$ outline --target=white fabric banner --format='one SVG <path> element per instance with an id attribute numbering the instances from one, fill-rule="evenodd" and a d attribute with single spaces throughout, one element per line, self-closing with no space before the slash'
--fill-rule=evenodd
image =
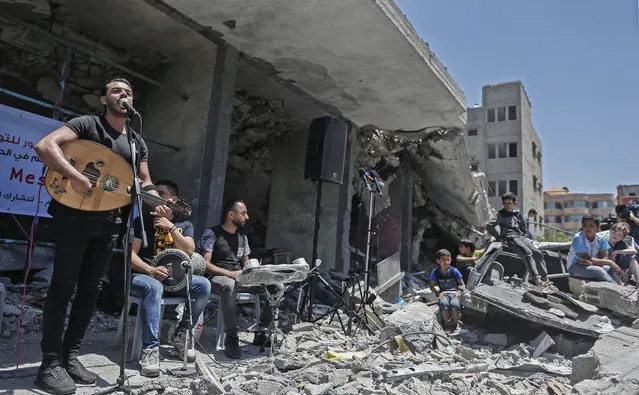
<path id="1" fill-rule="evenodd" d="M 50 202 L 51 198 L 44 186 L 44 178 L 42 173 L 43 165 L 33 148 L 36 143 L 47 134 L 61 126 L 63 122 L 51 119 L 2 105 L 0 105 L 0 212 L 34 216 L 37 208 L 38 189 L 42 186 L 40 193 L 40 205 L 37 216 L 50 217 L 46 212 Z"/>

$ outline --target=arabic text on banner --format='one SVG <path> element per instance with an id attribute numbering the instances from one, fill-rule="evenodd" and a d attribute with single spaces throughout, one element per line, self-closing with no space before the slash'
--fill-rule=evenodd
<path id="1" fill-rule="evenodd" d="M 38 141 L 47 134 L 61 126 L 62 122 L 33 114 L 2 105 L 0 105 L 0 212 L 35 216 L 37 206 L 38 188 L 45 183 L 42 173 L 43 165 L 33 148 Z M 40 195 L 40 208 L 37 216 L 49 217 L 47 210 L 51 197 L 43 186 Z"/>

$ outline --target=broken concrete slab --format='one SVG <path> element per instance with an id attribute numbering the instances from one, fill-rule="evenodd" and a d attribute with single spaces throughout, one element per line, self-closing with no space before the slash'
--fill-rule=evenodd
<path id="1" fill-rule="evenodd" d="M 597 382 L 595 386 L 591 383 L 580 384 L 585 380 L 616 376 L 618 382 L 628 382 L 639 383 L 639 330 L 626 327 L 621 327 L 614 331 L 605 334 L 599 339 L 588 353 L 573 358 L 573 373 L 570 380 L 574 383 L 579 383 L 575 388 L 586 393 L 594 388 L 602 393 L 615 393 L 606 391 L 611 391 L 615 383 Z"/>
<path id="2" fill-rule="evenodd" d="M 639 311 L 638 294 L 635 287 L 626 286 L 626 287 L 608 282 L 599 282 L 593 281 L 585 284 L 582 288 L 582 296 L 584 301 L 609 310 L 622 315 L 636 318 L 639 317 Z"/>
<path id="3" fill-rule="evenodd" d="M 487 304 L 492 308 L 498 311 L 547 327 L 559 329 L 568 332 L 593 338 L 598 338 L 600 334 L 608 332 L 615 328 L 601 325 L 601 315 L 588 313 L 582 310 L 578 312 L 578 319 L 563 318 L 559 317 L 544 309 L 526 302 L 523 296 L 527 289 L 524 287 L 515 287 L 510 284 L 501 282 L 497 282 L 492 285 L 480 283 L 473 290 L 470 298 L 479 300 Z M 467 308 L 472 309 L 475 303 L 463 304 Z"/>

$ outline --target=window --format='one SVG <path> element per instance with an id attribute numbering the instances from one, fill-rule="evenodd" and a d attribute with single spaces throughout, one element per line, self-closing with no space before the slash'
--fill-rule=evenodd
<path id="1" fill-rule="evenodd" d="M 468 136 L 477 136 L 478 134 L 478 130 L 476 129 L 471 129 L 469 130 L 468 131 Z"/>
<path id="2" fill-rule="evenodd" d="M 497 120 L 500 121 L 505 121 L 506 119 L 506 107 L 499 107 L 497 110 Z"/>
<path id="3" fill-rule="evenodd" d="M 583 200 L 575 200 L 573 203 L 573 207 L 578 208 L 586 208 L 587 206 L 587 202 Z"/>
<path id="4" fill-rule="evenodd" d="M 537 147 L 535 142 L 532 142 L 532 152 L 533 158 L 536 158 L 537 156 Z"/>
<path id="5" fill-rule="evenodd" d="M 636 196 L 636 193 L 635 192 L 631 192 L 630 191 L 629 196 Z"/>
<path id="6" fill-rule="evenodd" d="M 537 192 L 537 178 L 534 174 L 532 177 L 533 188 L 535 192 L 536 190 Z"/>
<path id="7" fill-rule="evenodd" d="M 566 216 L 566 222 L 579 223 L 581 222 L 582 216 L 578 215 L 572 215 L 570 216 Z"/>
<path id="8" fill-rule="evenodd" d="M 563 209 L 563 207 L 562 203 L 558 202 L 555 202 L 555 207 L 553 208 L 558 209 Z"/>
<path id="9" fill-rule="evenodd" d="M 488 111 L 487 118 L 488 122 L 495 122 L 495 109 L 493 108 L 488 108 L 487 111 Z"/>
<path id="10" fill-rule="evenodd" d="M 592 203 L 592 208 L 594 209 L 598 209 L 599 207 L 600 202 L 599 202 L 597 201 L 596 201 Z M 601 203 L 605 203 L 603 202 L 601 202 Z M 602 208 L 604 208 L 603 205 Z"/>
<path id="11" fill-rule="evenodd" d="M 507 181 L 505 180 L 499 180 L 498 183 L 498 195 L 500 196 L 505 193 L 507 192 Z"/>
<path id="12" fill-rule="evenodd" d="M 496 158 L 496 148 L 495 144 L 488 144 L 488 159 L 492 159 Z"/>
<path id="13" fill-rule="evenodd" d="M 506 158 L 507 156 L 507 143 L 498 143 L 498 150 L 499 158 Z"/>
<path id="14" fill-rule="evenodd" d="M 516 195 L 518 195 L 518 181 L 516 180 L 510 180 L 509 183 L 509 191 L 515 194 Z"/>
<path id="15" fill-rule="evenodd" d="M 555 202 L 544 202 L 544 208 L 547 209 L 554 209 L 555 207 Z"/>
<path id="16" fill-rule="evenodd" d="M 478 170 L 478 166 L 475 162 L 475 164 L 471 164 L 470 167 L 470 168 L 472 171 L 476 171 Z"/>
<path id="17" fill-rule="evenodd" d="M 489 197 L 495 197 L 496 195 L 496 182 L 494 181 L 488 181 L 488 189 L 487 193 Z"/>
<path id="18" fill-rule="evenodd" d="M 517 119 L 517 115 L 516 106 L 514 105 L 510 106 L 508 106 L 508 120 L 515 120 Z"/>
<path id="19" fill-rule="evenodd" d="M 509 157 L 514 158 L 512 157 L 517 157 L 517 143 L 515 142 L 513 143 L 509 143 Z"/>

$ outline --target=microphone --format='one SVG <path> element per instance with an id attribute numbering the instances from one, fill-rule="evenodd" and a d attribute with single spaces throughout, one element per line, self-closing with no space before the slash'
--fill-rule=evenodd
<path id="1" fill-rule="evenodd" d="M 138 114 L 138 113 L 134 108 L 129 102 L 127 98 L 123 98 L 118 101 L 118 102 L 121 106 L 125 108 L 129 113 Z"/>
<path id="2" fill-rule="evenodd" d="M 186 261 L 182 261 L 181 263 L 181 267 L 184 269 L 189 269 L 191 268 L 191 264 Z"/>

